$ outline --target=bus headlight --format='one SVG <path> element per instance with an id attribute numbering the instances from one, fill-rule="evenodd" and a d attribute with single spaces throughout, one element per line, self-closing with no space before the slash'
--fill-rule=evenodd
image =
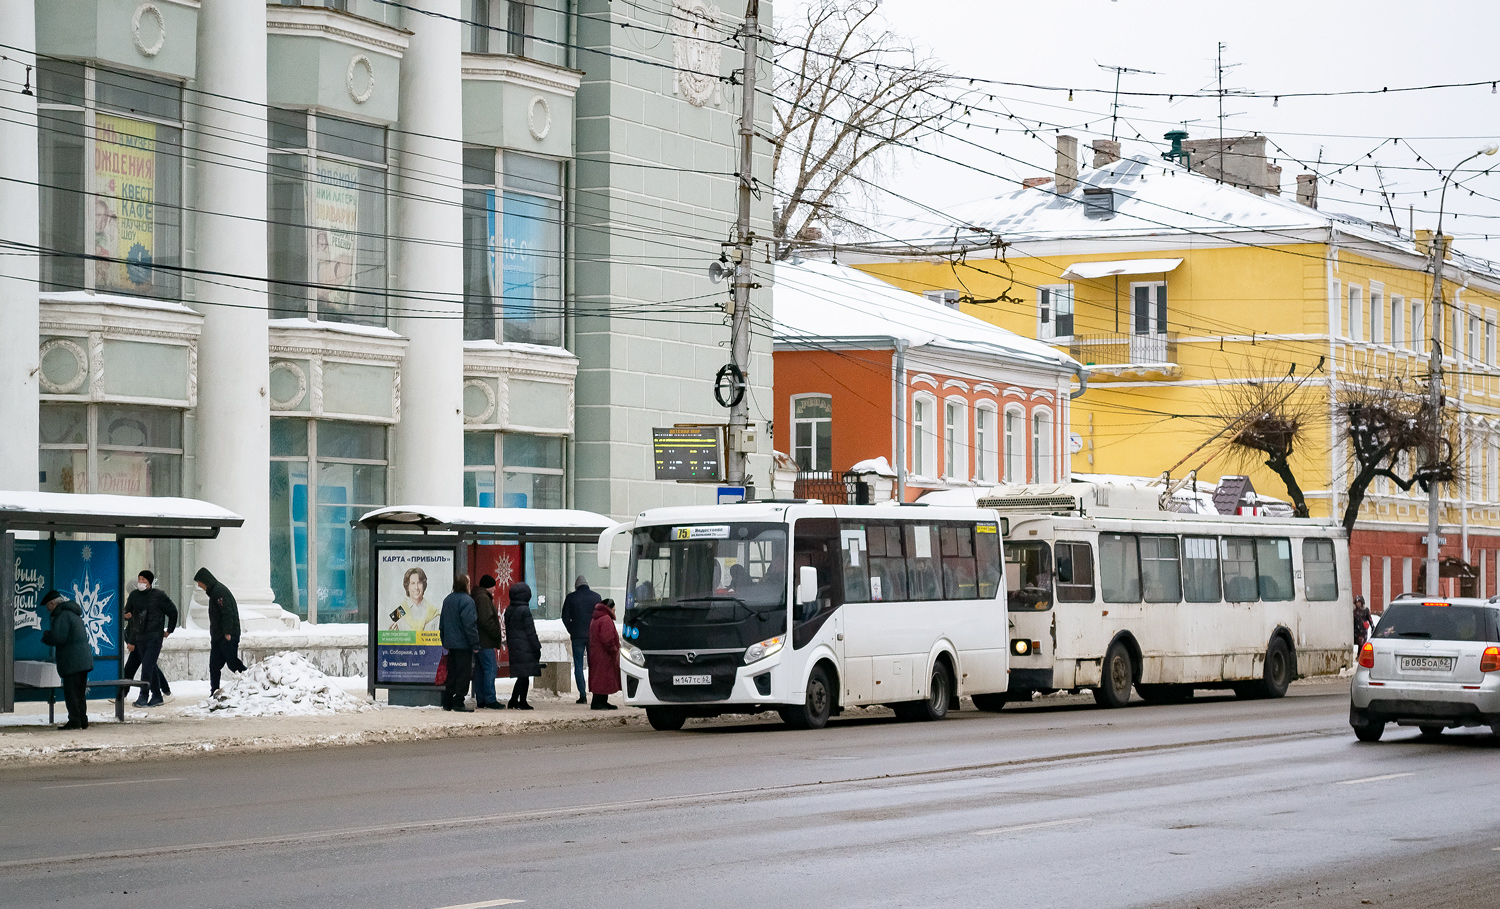
<path id="1" fill-rule="evenodd" d="M 744 660 L 745 665 L 753 663 L 779 652 L 782 648 L 784 643 L 784 636 L 777 636 L 752 645 L 745 651 Z"/>
<path id="2" fill-rule="evenodd" d="M 623 658 L 634 665 L 644 667 L 645 663 L 644 659 L 644 655 L 640 649 L 634 645 L 630 643 L 622 641 L 620 653 Z"/>

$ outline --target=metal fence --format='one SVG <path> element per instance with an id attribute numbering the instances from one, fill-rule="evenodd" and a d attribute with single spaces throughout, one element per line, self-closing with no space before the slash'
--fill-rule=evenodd
<path id="1" fill-rule="evenodd" d="M 799 471 L 794 484 L 794 494 L 795 498 L 817 499 L 828 504 L 870 504 L 869 484 L 860 480 L 859 475 L 851 471 L 840 473 L 833 471 Z"/>
<path id="2" fill-rule="evenodd" d="M 1176 363 L 1178 336 L 1176 332 L 1150 334 L 1112 333 L 1074 335 L 1069 343 L 1069 353 L 1084 365 L 1099 366 Z"/>

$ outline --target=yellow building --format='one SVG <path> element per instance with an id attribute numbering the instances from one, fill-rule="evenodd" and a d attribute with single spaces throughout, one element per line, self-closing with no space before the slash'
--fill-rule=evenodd
<path id="1" fill-rule="evenodd" d="M 885 234 L 899 239 L 850 262 L 901 287 L 951 301 L 968 313 L 1066 350 L 1090 368 L 1088 391 L 1073 403 L 1072 472 L 1181 477 L 1196 468 L 1200 481 L 1247 473 L 1260 493 L 1285 499 L 1285 484 L 1261 463 L 1215 437 L 1255 390 L 1276 382 L 1308 416 L 1293 466 L 1313 517 L 1342 518 L 1350 462 L 1344 430 L 1333 417 L 1336 389 L 1374 373 L 1425 385 L 1431 332 L 1428 236 L 1317 209 L 1312 178 L 1299 178 L 1299 201 L 1278 195 L 1279 169 L 1265 162 L 1262 137 L 1228 139 L 1224 152 L 1234 161 L 1223 182 L 1157 157 L 1117 158 L 1109 143 L 1096 143 L 1095 166 L 1079 175 L 1069 137 L 1062 137 L 1056 179 L 931 215 L 890 225 Z M 1445 263 L 1443 338 L 1447 401 L 1461 409 L 1463 480 L 1443 487 L 1442 552 L 1472 566 L 1480 591 L 1494 593 L 1500 532 L 1500 379 L 1496 353 L 1500 267 L 1451 252 Z M 1416 590 L 1425 550 L 1426 494 L 1377 479 L 1366 498 L 1351 548 L 1355 585 L 1378 610 L 1398 592 Z M 1218 142 L 1209 139 L 1195 150 L 1211 163 Z"/>

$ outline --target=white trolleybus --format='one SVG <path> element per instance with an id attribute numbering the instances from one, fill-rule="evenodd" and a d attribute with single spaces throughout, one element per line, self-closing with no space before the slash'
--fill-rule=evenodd
<path id="1" fill-rule="evenodd" d="M 1200 688 L 1232 689 L 1239 697 L 1281 697 L 1295 678 L 1336 673 L 1351 664 L 1352 609 L 1346 536 L 1339 524 L 1320 520 L 1185 514 L 1160 510 L 1159 490 L 1120 484 L 1072 484 L 998 487 L 978 502 L 1000 514 L 1004 541 L 1011 640 L 1009 693 L 974 698 L 980 709 L 999 709 L 1007 701 L 1028 700 L 1034 692 L 1091 689 L 1098 704 L 1115 708 L 1127 704 L 1132 687 L 1148 702 L 1184 701 Z"/>
<path id="2" fill-rule="evenodd" d="M 655 729 L 679 729 L 687 718 L 776 710 L 789 725 L 818 729 L 846 706 L 884 704 L 906 719 L 940 719 L 965 695 L 1001 697 L 1007 689 L 1008 639 L 999 526 L 994 512 L 972 508 L 821 505 L 816 503 L 752 502 L 742 504 L 653 509 L 600 535 L 599 562 L 607 567 L 613 537 L 629 534 L 630 548 L 621 659 L 626 704 L 644 707 Z"/>

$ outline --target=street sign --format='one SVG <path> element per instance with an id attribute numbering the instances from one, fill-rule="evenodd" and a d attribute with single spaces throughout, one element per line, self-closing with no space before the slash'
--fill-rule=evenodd
<path id="1" fill-rule="evenodd" d="M 742 503 L 746 500 L 746 486 L 719 486 L 717 493 L 717 504 L 721 505 Z"/>
<path id="2" fill-rule="evenodd" d="M 722 480 L 722 443 L 719 428 L 711 426 L 676 426 L 653 429 L 653 445 L 655 478 L 659 480 L 673 480 L 691 482 L 718 482 Z"/>

